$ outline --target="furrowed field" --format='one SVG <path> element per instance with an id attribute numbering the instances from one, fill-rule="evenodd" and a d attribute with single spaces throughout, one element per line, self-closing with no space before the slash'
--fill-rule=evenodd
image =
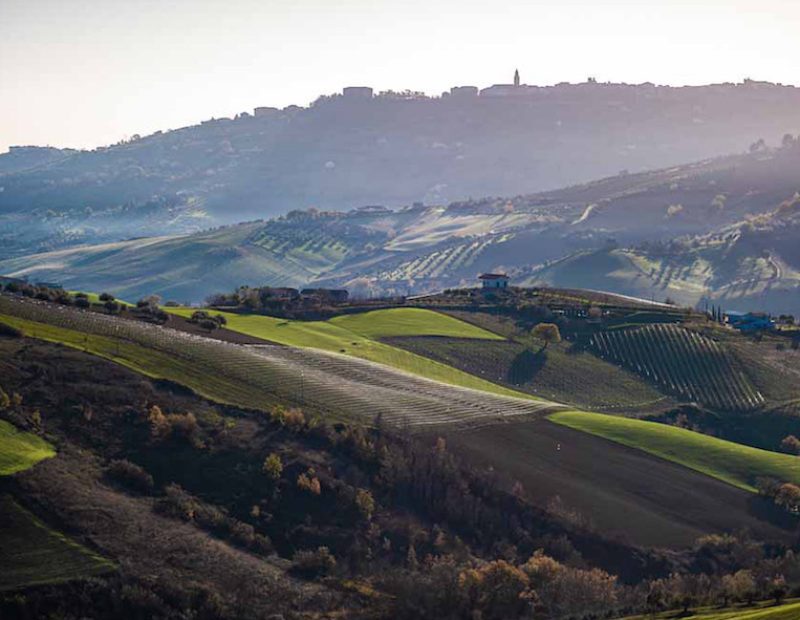
<path id="1" fill-rule="evenodd" d="M 0 298 L 0 311 L 9 312 L 0 318 L 30 336 L 90 351 L 156 378 L 165 378 L 184 385 L 213 400 L 264 411 L 276 403 L 290 403 L 333 419 L 353 418 L 369 423 L 379 413 L 387 423 L 416 426 L 443 424 L 473 424 L 518 415 L 540 415 L 559 406 L 551 402 L 505 396 L 496 392 L 515 393 L 418 356 L 410 356 L 412 361 L 419 362 L 418 376 L 365 360 L 326 351 L 273 345 L 241 346 L 200 337 L 161 327 L 73 309 Z M 432 364 L 439 372 L 473 386 L 494 386 L 492 392 L 441 383 L 424 378 Z"/>
<path id="2" fill-rule="evenodd" d="M 602 358 L 619 363 L 672 393 L 686 399 L 705 404 L 711 407 L 724 410 L 746 410 L 756 407 L 764 402 L 764 398 L 750 383 L 738 366 L 732 355 L 720 344 L 709 338 L 681 326 L 660 324 L 641 327 L 600 332 L 593 336 L 591 342 L 594 349 Z"/>
<path id="3" fill-rule="evenodd" d="M 295 347 L 312 348 L 339 353 L 393 367 L 403 371 L 452 385 L 476 389 L 501 395 L 531 398 L 519 392 L 482 379 L 449 366 L 376 340 L 380 338 L 399 335 L 418 335 L 421 330 L 427 335 L 452 336 L 485 340 L 498 340 L 497 335 L 453 318 L 432 311 L 417 309 L 393 309 L 375 311 L 363 314 L 336 318 L 329 321 L 294 321 L 261 315 L 245 315 L 223 312 L 219 313 L 227 319 L 227 329 L 275 343 Z M 171 313 L 190 318 L 194 308 L 167 308 Z"/>

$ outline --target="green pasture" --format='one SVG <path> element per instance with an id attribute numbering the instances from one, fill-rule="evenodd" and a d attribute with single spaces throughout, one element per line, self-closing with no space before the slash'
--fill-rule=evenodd
<path id="1" fill-rule="evenodd" d="M 773 452 L 739 444 L 669 425 L 603 414 L 574 411 L 555 412 L 548 417 L 551 421 L 625 445 L 682 465 L 748 491 L 754 492 L 757 478 L 766 477 L 800 484 L 800 458 L 786 454 Z"/>
<path id="2" fill-rule="evenodd" d="M 0 476 L 10 475 L 28 469 L 40 461 L 55 456 L 55 451 L 51 445 L 36 435 L 21 431 L 6 421 L 0 420 Z"/>
<path id="3" fill-rule="evenodd" d="M 732 607 L 723 609 L 715 608 L 706 608 L 690 611 L 688 615 L 680 615 L 674 610 L 660 613 L 629 617 L 623 620 L 673 620 L 677 618 L 684 620 L 797 620 L 800 616 L 800 602 L 791 602 L 780 605 L 775 605 L 771 602 L 762 602 L 750 607 Z"/>
<path id="4" fill-rule="evenodd" d="M 474 325 L 447 315 L 433 311 L 419 308 L 392 308 L 335 317 L 327 322 L 368 338 L 377 339 L 388 337 L 419 336 L 437 336 L 455 338 L 464 338 L 488 340 L 504 340 L 501 336 Z"/>

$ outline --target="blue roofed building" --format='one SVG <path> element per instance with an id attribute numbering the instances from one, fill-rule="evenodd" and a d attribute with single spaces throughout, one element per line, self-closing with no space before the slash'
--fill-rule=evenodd
<path id="1" fill-rule="evenodd" d="M 730 311 L 725 313 L 726 321 L 731 327 L 744 332 L 750 331 L 773 330 L 775 327 L 775 322 L 769 314 L 761 312 L 750 312 Z"/>

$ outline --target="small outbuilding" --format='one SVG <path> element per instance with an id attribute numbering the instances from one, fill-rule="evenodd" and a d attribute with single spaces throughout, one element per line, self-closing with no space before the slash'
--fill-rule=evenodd
<path id="1" fill-rule="evenodd" d="M 730 311 L 725 314 L 726 322 L 732 327 L 743 332 L 752 331 L 773 330 L 775 327 L 775 322 L 769 314 L 761 312 L 746 312 Z"/>
<path id="2" fill-rule="evenodd" d="M 482 289 L 506 289 L 508 286 L 509 278 L 507 274 L 493 273 L 486 273 L 479 276 L 479 279 L 482 283 Z"/>

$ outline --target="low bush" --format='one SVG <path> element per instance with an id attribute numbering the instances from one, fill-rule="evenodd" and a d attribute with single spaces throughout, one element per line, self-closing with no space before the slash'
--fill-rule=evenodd
<path id="1" fill-rule="evenodd" d="M 312 579 L 331 574 L 336 566 L 336 560 L 327 547 L 322 546 L 314 550 L 310 550 L 298 551 L 294 554 L 290 571 L 294 574 L 305 578 Z"/>
<path id="2" fill-rule="evenodd" d="M 192 522 L 200 528 L 219 538 L 227 540 L 237 546 L 265 555 L 273 551 L 272 543 L 268 537 L 258 533 L 252 525 L 238 520 L 228 515 L 226 511 L 216 506 L 205 503 L 193 496 L 177 484 L 171 484 L 164 488 L 164 496 L 156 502 L 155 510 L 166 516 Z"/>
<path id="3" fill-rule="evenodd" d="M 130 490 L 143 494 L 147 494 L 151 493 L 154 487 L 154 481 L 152 476 L 141 467 L 127 460 L 113 460 L 106 469 L 106 474 L 108 478 L 120 484 Z"/>

